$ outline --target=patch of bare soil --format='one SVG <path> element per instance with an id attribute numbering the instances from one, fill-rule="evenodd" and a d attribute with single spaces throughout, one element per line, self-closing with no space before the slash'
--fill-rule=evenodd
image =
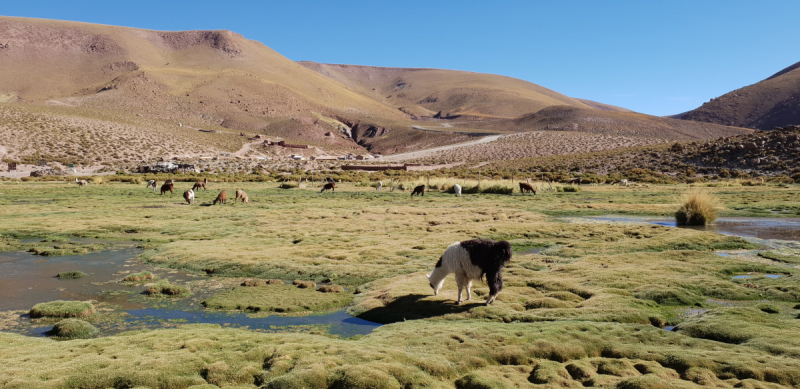
<path id="1" fill-rule="evenodd" d="M 645 137 L 623 136 L 563 131 L 537 131 L 524 133 L 486 137 L 486 141 L 462 146 L 456 145 L 434 149 L 425 155 L 416 157 L 416 162 L 427 163 L 439 163 L 472 162 L 506 160 L 544 156 L 581 153 L 660 144 L 668 142 L 663 139 Z M 413 157 L 415 153 L 407 153 Z"/>

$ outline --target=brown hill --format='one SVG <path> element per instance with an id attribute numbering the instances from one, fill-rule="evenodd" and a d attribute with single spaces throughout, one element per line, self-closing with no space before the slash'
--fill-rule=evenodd
<path id="1" fill-rule="evenodd" d="M 404 131 L 416 138 L 430 137 L 438 142 L 448 142 L 446 134 L 421 134 L 411 129 L 410 119 L 400 111 L 375 101 L 280 55 L 266 46 L 229 31 L 197 31 L 167 32 L 71 22 L 9 17 L 0 17 L 0 102 L 72 107 L 117 113 L 122 117 L 132 115 L 198 127 L 224 127 L 236 131 L 243 130 L 311 142 L 325 142 L 327 132 L 348 132 L 325 117 L 354 124 L 364 122 L 363 129 L 377 124 L 384 130 L 381 139 L 385 144 L 399 148 L 408 143 Z"/>
<path id="2" fill-rule="evenodd" d="M 800 124 L 800 61 L 758 83 L 738 89 L 705 103 L 699 108 L 679 115 L 680 119 L 692 120 L 765 130 L 769 130 L 786 125 Z"/>
<path id="3" fill-rule="evenodd" d="M 438 113 L 443 117 L 464 116 L 475 118 L 515 118 L 554 105 L 564 105 L 582 108 L 590 108 L 616 110 L 625 110 L 618 107 L 572 98 L 532 83 L 514 78 L 496 75 L 451 70 L 412 68 L 395 68 L 317 63 L 303 61 L 299 63 L 339 82 L 354 90 L 383 103 L 418 117 L 432 117 Z"/>
<path id="4" fill-rule="evenodd" d="M 534 113 L 526 115 L 511 121 L 490 123 L 492 127 L 531 131 L 544 130 L 578 131 L 623 136 L 647 137 L 678 140 L 703 139 L 752 133 L 753 130 L 707 123 L 658 117 L 634 112 L 625 112 L 580 108 L 566 106 L 551 106 Z"/>

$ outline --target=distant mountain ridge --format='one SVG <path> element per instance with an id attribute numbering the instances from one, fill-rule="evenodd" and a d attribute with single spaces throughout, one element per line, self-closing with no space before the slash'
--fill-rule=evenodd
<path id="1" fill-rule="evenodd" d="M 800 61 L 755 84 L 738 89 L 716 98 L 691 111 L 674 116 L 686 120 L 691 120 L 764 130 L 771 130 L 778 127 L 800 124 Z"/>

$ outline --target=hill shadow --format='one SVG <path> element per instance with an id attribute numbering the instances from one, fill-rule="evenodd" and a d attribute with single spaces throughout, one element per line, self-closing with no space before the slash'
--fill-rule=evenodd
<path id="1" fill-rule="evenodd" d="M 383 324 L 388 324 L 401 321 L 422 319 L 449 314 L 464 312 L 478 306 L 484 305 L 483 301 L 472 300 L 463 302 L 458 306 L 454 300 L 430 300 L 431 295 L 412 294 L 399 297 L 386 305 L 363 312 L 356 316 L 362 319 Z"/>

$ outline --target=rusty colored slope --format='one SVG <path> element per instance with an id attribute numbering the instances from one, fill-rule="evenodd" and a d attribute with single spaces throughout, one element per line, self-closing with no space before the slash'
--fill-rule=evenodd
<path id="1" fill-rule="evenodd" d="M 591 108 L 625 110 L 621 108 L 573 98 L 529 82 L 505 76 L 441 69 L 399 68 L 328 64 L 303 61 L 299 63 L 378 101 L 418 117 L 433 116 L 441 112 L 440 116 L 466 116 L 476 118 L 515 118 L 553 105 L 564 105 L 582 108 Z"/>
<path id="2" fill-rule="evenodd" d="M 682 119 L 692 120 L 736 126 L 766 130 L 771 130 L 777 127 L 800 124 L 800 61 L 786 68 L 766 79 L 755 84 L 738 89 L 711 100 L 696 109 L 676 116 Z"/>

